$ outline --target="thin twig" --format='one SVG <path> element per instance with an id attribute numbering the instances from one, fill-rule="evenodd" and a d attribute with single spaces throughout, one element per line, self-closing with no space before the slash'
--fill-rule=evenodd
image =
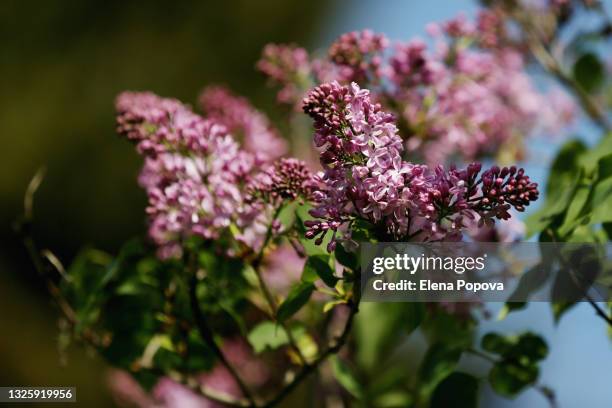
<path id="1" fill-rule="evenodd" d="M 495 358 L 477 349 L 471 347 L 466 350 L 466 352 L 467 352 L 474 355 L 479 357 L 489 362 L 490 363 L 494 364 L 498 361 Z"/>
<path id="2" fill-rule="evenodd" d="M 31 235 L 33 215 L 33 208 L 34 196 L 44 178 L 45 172 L 45 168 L 40 168 L 28 184 L 24 198 L 24 211 L 22 219 L 16 223 L 15 228 L 16 232 L 21 236 L 23 243 L 37 273 L 44 281 L 48 291 L 57 306 L 68 323 L 74 335 L 79 324 L 79 320 L 77 314 L 69 303 L 63 297 L 60 289 L 51 277 L 52 269 L 48 266 L 53 266 L 64 279 L 65 275 L 57 257 L 48 250 L 40 251 Z M 81 339 L 96 349 L 100 349 L 104 346 L 102 336 L 87 328 L 83 328 L 79 334 Z"/>
<path id="3" fill-rule="evenodd" d="M 225 368 L 226 368 L 241 390 L 249 404 L 247 406 L 255 407 L 257 406 L 252 393 L 240 376 L 237 371 L 229 361 L 215 340 L 214 335 L 207 322 L 200 308 L 197 296 L 197 288 L 198 280 L 196 271 L 192 270 L 192 276 L 189 289 L 191 308 L 196 326 L 200 335 L 203 340 L 211 349 Z"/>
<path id="4" fill-rule="evenodd" d="M 359 301 L 358 296 L 355 301 L 351 301 L 348 305 L 350 308 L 350 312 L 343 329 L 340 335 L 329 343 L 326 349 L 311 363 L 303 366 L 302 368 L 289 383 L 288 383 L 274 396 L 265 403 L 262 407 L 267 408 L 273 407 L 280 403 L 286 397 L 327 359 L 332 355 L 338 353 L 346 343 L 351 330 L 354 318 L 358 311 Z"/>
<path id="5" fill-rule="evenodd" d="M 268 227 L 264 241 L 257 255 L 251 264 L 258 280 L 262 292 L 270 310 L 271 316 L 277 324 L 278 323 L 286 334 L 290 346 L 297 356 L 301 365 L 307 365 L 307 360 L 298 346 L 293 334 L 286 323 L 277 319 L 278 306 L 261 272 L 260 267 L 264 257 L 265 251 L 273 235 L 273 225 L 283 206 L 279 206 L 275 211 L 271 223 Z"/>
<path id="6" fill-rule="evenodd" d="M 566 73 L 559 62 L 546 47 L 535 30 L 529 16 L 525 15 L 518 7 L 512 14 L 528 36 L 527 44 L 532 54 L 541 66 L 552 75 L 571 92 L 573 93 L 580 102 L 585 112 L 601 129 L 607 133 L 612 130 L 612 125 L 605 113 L 600 107 L 582 87 L 582 86 Z"/>
<path id="7" fill-rule="evenodd" d="M 532 387 L 537 391 L 546 399 L 549 404 L 550 408 L 557 408 L 558 406 L 555 393 L 554 392 L 550 387 L 543 385 L 542 385 L 537 384 Z"/>

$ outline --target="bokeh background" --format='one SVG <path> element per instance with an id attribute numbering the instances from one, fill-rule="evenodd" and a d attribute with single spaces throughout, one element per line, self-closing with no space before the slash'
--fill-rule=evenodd
<path id="1" fill-rule="evenodd" d="M 113 253 L 126 239 L 143 233 L 145 196 L 134 181 L 141 163 L 131 146 L 114 135 L 114 96 L 122 90 L 147 90 L 193 103 L 202 86 L 219 82 L 250 98 L 255 105 L 273 115 L 274 96 L 254 67 L 263 46 L 269 42 L 296 42 L 310 49 L 323 48 L 345 31 L 368 28 L 387 34 L 392 40 L 423 36 L 426 23 L 451 18 L 461 11 L 471 16 L 478 5 L 469 0 L 391 1 L 297 1 L 268 0 L 260 2 L 244 0 L 230 2 L 184 1 L 179 3 L 111 0 L 103 3 L 91 0 L 36 2 L 5 0 L 0 8 L 0 162 L 0 278 L 0 385 L 76 385 L 80 406 L 113 406 L 105 387 L 105 364 L 78 347 L 71 347 L 64 363 L 57 351 L 57 314 L 11 226 L 22 210 L 23 196 L 28 181 L 42 165 L 48 173 L 35 199 L 35 236 L 42 247 L 49 247 L 67 263 L 81 247 L 91 245 Z M 555 327 L 547 305 L 536 304 L 502 322 L 486 323 L 482 330 L 533 329 L 546 335 L 553 352 L 543 366 L 542 381 L 556 390 L 562 407 L 612 407 L 609 367 L 612 362 L 612 346 L 603 326 L 588 307 L 576 307 Z M 514 401 L 501 400 L 485 389 L 482 406 L 517 407 L 547 406 L 538 393 L 527 391 Z M 545 181 L 546 167 L 560 141 L 539 145 L 537 165 L 530 163 L 538 182 Z M 577 133 L 585 136 L 592 133 L 586 124 L 578 124 Z"/>

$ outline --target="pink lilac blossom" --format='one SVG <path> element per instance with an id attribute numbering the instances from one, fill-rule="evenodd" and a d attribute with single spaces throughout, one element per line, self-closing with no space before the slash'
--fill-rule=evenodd
<path id="1" fill-rule="evenodd" d="M 294 159 L 282 159 L 274 164 L 267 163 L 286 147 L 276 133 L 271 133 L 268 121 L 244 100 L 233 96 L 222 89 L 214 88 L 202 98 L 204 107 L 211 116 L 205 119 L 174 99 L 165 99 L 150 93 L 123 93 L 117 98 L 118 132 L 136 143 L 137 149 L 146 159 L 138 181 L 147 192 L 149 203 L 146 210 L 149 220 L 149 236 L 159 246 L 158 254 L 161 258 L 178 257 L 182 252 L 182 240 L 194 235 L 213 240 L 230 236 L 239 246 L 226 248 L 229 256 L 246 249 L 258 250 L 263 242 L 274 215 L 283 200 L 309 199 L 311 192 L 311 175 L 304 163 Z M 228 126 L 235 131 L 245 132 L 245 144 L 253 149 L 262 144 L 262 151 L 257 153 L 242 149 L 228 132 Z M 254 199 L 255 192 L 264 199 Z M 219 102 L 210 100 L 219 97 Z"/>
<path id="2" fill-rule="evenodd" d="M 315 207 L 310 214 L 316 219 L 306 222 L 306 238 L 315 238 L 318 245 L 331 229 L 333 235 L 328 250 L 335 249 L 336 235 L 341 227 L 349 228 L 355 219 L 365 219 L 373 224 L 375 230 L 385 238 L 396 240 L 455 240 L 460 238 L 464 227 L 463 218 L 479 219 L 480 225 L 492 225 L 495 219 L 508 219 L 510 207 L 520 211 L 538 197 L 537 184 L 531 182 L 522 169 L 493 167 L 481 173 L 481 164 L 471 164 L 464 170 L 451 169 L 447 171 L 441 166 L 432 168 L 404 161 L 401 156 L 403 145 L 391 115 L 382 110 L 381 105 L 372 103 L 369 91 L 361 88 L 355 83 L 345 86 L 332 82 L 313 89 L 303 101 L 304 112 L 313 118 L 315 126 L 314 144 L 321 149 L 321 161 L 324 171 L 318 175 L 319 188 L 314 195 Z"/>
<path id="3" fill-rule="evenodd" d="M 318 84 L 336 81 L 346 86 L 353 81 L 371 90 L 371 98 L 395 115 L 407 148 L 403 157 L 432 164 L 451 162 L 455 159 L 469 161 L 486 157 L 493 157 L 508 146 L 514 146 L 515 159 L 522 159 L 521 142 L 524 138 L 566 125 L 573 120 L 573 109 L 566 104 L 560 112 L 549 100 L 559 100 L 559 90 L 555 89 L 550 95 L 536 89 L 526 71 L 526 63 L 523 49 L 511 41 L 506 33 L 504 16 L 499 9 L 481 11 L 474 24 L 463 15 L 439 25 L 432 24 L 427 28 L 436 41 L 431 51 L 421 39 L 396 43 L 387 54 L 388 41 L 384 36 L 367 30 L 344 34 L 330 46 L 326 58 L 316 58 L 305 64 L 302 74 L 307 73 L 312 83 Z"/>
<path id="4" fill-rule="evenodd" d="M 227 132 L 226 127 L 213 120 L 203 118 L 176 100 L 161 98 L 153 94 L 125 92 L 117 97 L 118 132 L 136 143 L 137 149 L 146 159 L 139 180 L 147 192 L 149 203 L 146 210 L 149 220 L 149 235 L 159 248 L 158 255 L 163 258 L 181 256 L 181 241 L 194 234 L 209 239 L 217 239 L 230 233 L 236 241 L 249 248 L 255 249 L 261 244 L 269 223 L 269 211 L 263 206 L 255 207 L 244 202 L 245 194 L 244 189 L 254 175 L 258 173 L 260 162 L 253 153 L 243 150 Z M 230 225 L 235 225 L 238 230 L 231 230 Z"/>
<path id="5" fill-rule="evenodd" d="M 244 149 L 254 154 L 262 161 L 269 161 L 278 158 L 287 152 L 287 144 L 263 113 L 255 109 L 246 98 L 234 95 L 226 88 L 219 86 L 211 86 L 204 89 L 199 98 L 200 106 L 206 117 L 225 126 L 229 132 L 235 137 L 242 140 L 242 145 Z"/>
<path id="6" fill-rule="evenodd" d="M 384 35 L 375 33 L 369 30 L 358 31 L 343 34 L 331 45 L 328 52 L 329 58 L 338 68 L 338 80 L 344 82 L 373 83 L 377 83 L 380 79 L 382 75 L 381 71 L 383 62 L 382 53 L 389 44 L 389 40 Z"/>
<path id="7" fill-rule="evenodd" d="M 500 29 L 494 32 L 491 26 L 496 18 L 491 13 L 481 16 L 479 27 L 485 32 L 478 31 L 462 18 L 446 23 L 443 28 L 448 37 L 456 40 L 446 41 L 440 36 L 434 55 L 417 48 L 419 58 L 405 58 L 406 50 L 414 52 L 415 47 L 397 47 L 395 54 L 391 56 L 391 77 L 395 86 L 390 92 L 395 103 L 399 108 L 398 115 L 409 130 L 408 149 L 429 163 L 441 163 L 455 156 L 468 160 L 493 156 L 510 144 L 515 145 L 524 137 L 539 131 L 543 127 L 553 123 L 565 124 L 573 119 L 566 109 L 563 114 L 553 110 L 548 102 L 549 96 L 538 92 L 527 74 L 523 55 L 515 49 L 508 47 L 496 49 L 465 47 L 456 38 L 474 39 L 478 42 L 490 45 L 501 37 Z M 410 67 L 409 63 L 416 60 L 421 70 Z M 421 75 L 421 81 L 414 81 L 415 72 Z M 521 149 L 516 149 L 519 160 Z"/>

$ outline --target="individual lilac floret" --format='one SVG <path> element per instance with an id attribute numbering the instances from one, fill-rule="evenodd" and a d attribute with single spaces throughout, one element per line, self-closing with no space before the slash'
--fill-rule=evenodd
<path id="1" fill-rule="evenodd" d="M 370 30 L 363 30 L 346 33 L 339 37 L 330 47 L 328 52 L 330 60 L 340 68 L 338 80 L 345 82 L 372 83 L 377 83 L 381 77 L 382 53 L 389 43 L 388 39 L 384 35 L 374 33 Z"/>
<path id="2" fill-rule="evenodd" d="M 287 152 L 287 143 L 283 140 L 278 132 L 263 113 L 255 109 L 246 98 L 240 97 L 233 94 L 226 88 L 219 86 L 212 86 L 204 89 L 199 98 L 201 108 L 207 118 L 224 125 L 232 135 L 242 141 L 244 149 L 255 154 L 261 161 L 271 161 L 281 156 Z"/>
<path id="3" fill-rule="evenodd" d="M 537 185 L 529 181 L 522 169 L 493 167 L 480 175 L 481 165 L 475 162 L 463 170 L 451 169 L 447 171 L 440 165 L 434 169 L 404 161 L 401 156 L 403 145 L 392 117 L 371 101 L 369 91 L 362 89 L 354 83 L 349 87 L 334 82 L 315 88 L 304 100 L 304 111 L 315 120 L 315 143 L 321 150 L 321 161 L 324 171 L 316 177 L 320 187 L 314 194 L 316 204 L 311 214 L 315 219 L 306 222 L 306 238 L 316 238 L 316 243 L 320 245 L 328 231 L 332 231 L 333 237 L 328 249 L 333 251 L 336 235 L 342 227 L 349 237 L 351 226 L 356 219 L 363 219 L 373 224 L 374 229 L 383 239 L 432 241 L 461 239 L 464 216 L 491 224 L 494 219 L 507 219 L 510 206 L 520 211 L 538 196 Z"/>

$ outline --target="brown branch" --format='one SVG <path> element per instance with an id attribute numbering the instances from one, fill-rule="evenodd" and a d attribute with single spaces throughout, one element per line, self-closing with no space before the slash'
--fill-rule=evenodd
<path id="1" fill-rule="evenodd" d="M 237 384 L 246 398 L 248 404 L 246 406 L 255 407 L 257 406 L 252 393 L 237 371 L 229 361 L 219 346 L 214 338 L 214 334 L 208 325 L 207 321 L 200 308 L 197 296 L 197 286 L 198 280 L 197 275 L 197 271 L 192 270 L 192 277 L 189 287 L 189 291 L 191 308 L 197 329 L 202 339 L 215 354 L 223 366 L 226 368 Z M 244 406 L 246 405 L 236 405 L 239 406 Z"/>
<path id="2" fill-rule="evenodd" d="M 347 342 L 349 335 L 351 331 L 354 318 L 357 313 L 359 308 L 360 296 L 358 284 L 354 291 L 355 299 L 346 304 L 350 308 L 350 312 L 342 331 L 340 335 L 331 341 L 325 350 L 312 362 L 304 366 L 289 383 L 285 384 L 283 388 L 275 395 L 266 402 L 262 407 L 269 408 L 276 406 L 281 402 L 300 384 L 324 362 L 332 355 L 337 354 Z"/>

